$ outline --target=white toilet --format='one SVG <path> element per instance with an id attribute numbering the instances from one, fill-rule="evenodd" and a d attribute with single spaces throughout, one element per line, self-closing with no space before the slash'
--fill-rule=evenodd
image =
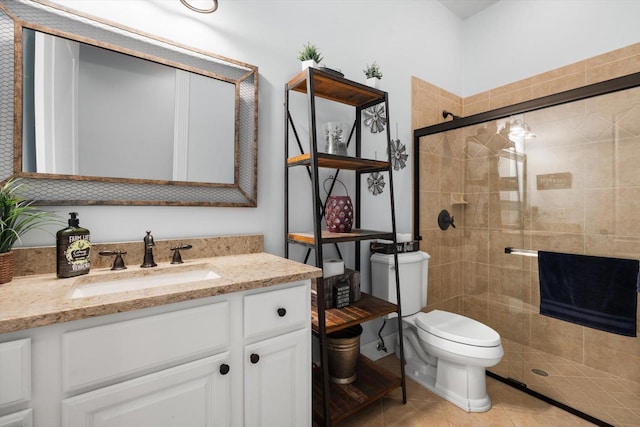
<path id="1" fill-rule="evenodd" d="M 430 255 L 424 252 L 398 253 L 403 322 L 404 350 L 406 363 L 405 374 L 426 388 L 468 412 L 485 412 L 491 408 L 491 402 L 486 390 L 485 369 L 499 363 L 504 354 L 499 334 L 491 328 L 479 322 L 461 315 L 439 310 L 435 310 L 425 313 L 420 311 L 427 304 L 428 262 Z M 396 303 L 397 298 L 393 255 L 374 253 L 371 258 L 372 295 Z"/>

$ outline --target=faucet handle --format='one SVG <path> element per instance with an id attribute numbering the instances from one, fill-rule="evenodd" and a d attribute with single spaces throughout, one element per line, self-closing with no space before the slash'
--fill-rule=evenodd
<path id="1" fill-rule="evenodd" d="M 182 245 L 171 248 L 170 249 L 174 251 L 173 256 L 171 263 L 172 264 L 179 264 L 183 263 L 179 250 L 187 250 L 192 248 L 192 245 L 186 244 Z"/>
<path id="2" fill-rule="evenodd" d="M 128 253 L 125 251 L 117 251 L 105 250 L 99 252 L 99 255 L 106 256 L 111 256 L 115 255 L 115 258 L 111 270 L 122 270 L 127 268 L 125 265 L 122 255 L 124 255 Z"/>

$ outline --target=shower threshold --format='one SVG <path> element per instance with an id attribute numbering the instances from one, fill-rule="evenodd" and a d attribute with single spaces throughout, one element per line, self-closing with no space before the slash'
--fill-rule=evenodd
<path id="1" fill-rule="evenodd" d="M 510 377 L 503 377 L 487 370 L 485 374 L 489 377 L 497 380 L 513 387 L 527 394 L 566 411 L 587 421 L 595 425 L 602 427 L 615 427 L 615 426 L 590 415 L 538 392 L 527 387 L 527 385 Z"/>

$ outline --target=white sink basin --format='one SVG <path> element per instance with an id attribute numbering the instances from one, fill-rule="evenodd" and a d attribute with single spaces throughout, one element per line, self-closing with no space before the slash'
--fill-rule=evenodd
<path id="1" fill-rule="evenodd" d="M 97 280 L 87 277 L 91 282 L 77 286 L 69 297 L 73 299 L 130 291 L 147 289 L 165 286 L 192 283 L 207 280 L 220 279 L 219 275 L 207 268 L 183 271 L 167 272 L 153 272 L 152 274 L 141 276 L 134 276 L 128 275 L 123 277 L 124 273 L 106 276 L 103 280 Z"/>

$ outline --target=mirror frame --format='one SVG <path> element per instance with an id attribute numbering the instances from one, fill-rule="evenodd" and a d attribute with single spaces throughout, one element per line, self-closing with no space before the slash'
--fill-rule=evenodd
<path id="1" fill-rule="evenodd" d="M 173 42 L 41 0 L 10 0 L 0 3 L 0 102 L 3 107 L 0 113 L 0 180 L 5 181 L 13 177 L 20 177 L 25 185 L 24 196 L 40 205 L 154 205 L 179 206 L 257 207 L 258 67 Z M 236 100 L 235 123 L 235 153 L 234 184 L 116 178 L 30 173 L 22 172 L 22 28 L 28 28 L 123 53 L 218 79 L 235 85 Z"/>

